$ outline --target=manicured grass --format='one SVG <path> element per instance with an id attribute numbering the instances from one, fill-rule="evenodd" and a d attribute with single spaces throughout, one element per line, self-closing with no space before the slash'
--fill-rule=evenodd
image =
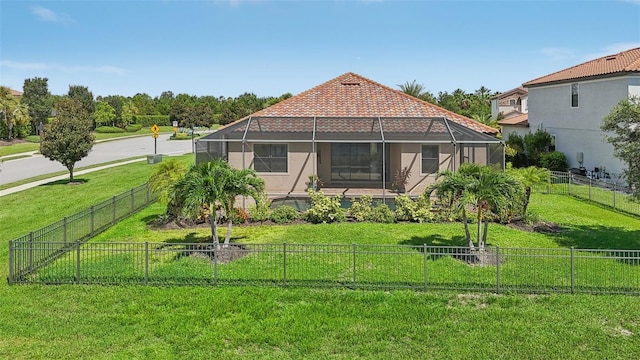
<path id="1" fill-rule="evenodd" d="M 17 154 L 27 152 L 34 151 L 38 151 L 41 146 L 37 143 L 24 142 L 22 143 L 18 143 L 4 146 L 0 146 L 0 156 L 5 156 Z"/>
<path id="2" fill-rule="evenodd" d="M 347 359 L 360 358 L 383 359 L 450 358 L 486 359 L 609 358 L 635 358 L 640 351 L 640 301 L 634 296 L 460 294 L 451 292 L 377 291 L 241 287 L 59 286 L 8 286 L 2 281 L 0 289 L 0 359 L 74 359 L 186 358 L 273 359 L 324 358 Z M 90 180 L 80 186 L 49 185 L 0 198 L 0 265 L 0 278 L 7 276 L 7 241 L 143 182 L 153 165 L 133 164 L 81 176 Z M 523 233 L 491 224 L 490 243 L 505 246 L 527 243 L 558 247 L 574 245 L 612 247 L 638 246 L 639 221 L 568 197 L 553 195 L 535 195 L 531 206 L 542 218 L 560 223 L 568 231 L 553 235 Z M 355 232 L 348 232 L 351 223 L 320 227 L 294 226 L 234 228 L 234 238 L 241 242 L 251 237 L 265 242 L 296 241 L 288 236 L 304 236 L 317 243 L 334 242 Z M 156 204 L 96 239 L 103 241 L 153 241 L 162 237 L 183 239 L 192 231 L 195 239 L 205 239 L 209 230 L 146 232 L 146 223 L 163 208 Z M 436 233 L 427 230 L 432 224 L 407 226 L 416 232 L 416 240 L 444 244 L 456 243 L 463 232 L 461 224 L 441 224 Z M 361 236 L 381 243 L 413 239 L 401 226 L 360 226 Z"/>

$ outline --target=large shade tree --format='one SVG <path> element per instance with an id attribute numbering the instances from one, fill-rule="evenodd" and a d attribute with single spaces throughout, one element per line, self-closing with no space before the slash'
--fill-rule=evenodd
<path id="1" fill-rule="evenodd" d="M 48 78 L 33 77 L 25 80 L 23 87 L 23 95 L 21 101 L 23 104 L 27 105 L 33 126 L 32 128 L 34 134 L 40 123 L 45 124 L 51 115 L 52 105 L 51 96 L 48 90 Z"/>
<path id="2" fill-rule="evenodd" d="M 175 185 L 175 193 L 180 197 L 183 214 L 189 217 L 199 214 L 204 207 L 210 210 L 209 219 L 212 235 L 212 241 L 216 249 L 219 247 L 218 225 L 222 219 L 226 218 L 228 227 L 225 242 L 225 247 L 230 242 L 232 218 L 236 196 L 250 196 L 256 198 L 264 189 L 264 181 L 256 176 L 254 170 L 250 169 L 240 170 L 233 168 L 224 160 L 217 159 L 210 162 L 202 163 L 192 166 L 186 174 Z"/>
<path id="3" fill-rule="evenodd" d="M 626 168 L 624 172 L 627 181 L 632 189 L 634 198 L 640 200 L 640 97 L 634 97 L 630 99 L 625 99 L 619 102 L 604 119 L 601 129 L 607 132 L 604 138 L 614 146 L 614 155 L 626 163 Z"/>
<path id="4" fill-rule="evenodd" d="M 31 119 L 26 105 L 21 103 L 16 97 L 12 95 L 10 89 L 6 87 L 0 86 L 0 122 L 6 126 L 6 137 L 10 142 L 14 136 L 14 127 L 28 127 Z M 0 133 L 4 135 L 4 129 L 0 129 Z"/>
<path id="5" fill-rule="evenodd" d="M 41 136 L 40 149 L 41 154 L 53 161 L 59 162 L 68 169 L 70 176 L 70 182 L 74 181 L 73 174 L 74 168 L 76 163 L 88 155 L 92 148 L 94 143 L 95 137 L 92 133 L 92 124 L 91 115 L 85 110 L 80 102 L 65 96 L 56 105 L 57 116 L 50 123 L 45 126 L 44 134 Z"/>

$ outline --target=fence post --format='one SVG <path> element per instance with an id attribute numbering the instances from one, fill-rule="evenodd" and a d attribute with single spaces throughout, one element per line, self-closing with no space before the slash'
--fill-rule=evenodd
<path id="1" fill-rule="evenodd" d="M 10 240 L 9 243 L 9 261 L 8 259 L 9 264 L 9 268 L 8 281 L 9 285 L 13 284 L 14 282 L 14 263 L 13 258 L 14 260 L 14 255 L 13 240 Z"/>
<path id="2" fill-rule="evenodd" d="M 214 285 L 217 285 L 217 259 L 218 255 L 217 248 L 214 244 L 213 250 L 214 254 L 213 262 L 214 260 Z"/>
<path id="3" fill-rule="evenodd" d="M 114 223 L 115 225 L 116 219 L 116 196 L 113 196 L 112 199 L 112 223 Z"/>
<path id="4" fill-rule="evenodd" d="M 427 291 L 427 245 L 425 244 L 423 244 L 424 261 L 423 265 L 424 279 L 424 290 Z"/>
<path id="5" fill-rule="evenodd" d="M 94 233 L 95 226 L 94 225 L 94 221 L 95 215 L 94 211 L 94 207 L 93 204 L 90 208 L 91 228 L 90 237 L 93 237 Z"/>
<path id="6" fill-rule="evenodd" d="M 79 242 L 77 243 L 76 260 L 76 283 L 79 284 L 80 282 L 80 257 L 81 243 Z"/>
<path id="7" fill-rule="evenodd" d="M 283 287 L 286 287 L 286 244 L 287 246 L 286 242 L 284 243 L 283 244 Z"/>
<path id="8" fill-rule="evenodd" d="M 357 244 L 353 243 L 353 281 L 354 287 L 356 284 L 356 267 L 357 269 L 356 260 L 356 245 Z"/>
<path id="9" fill-rule="evenodd" d="M 131 209 L 130 213 L 133 213 L 134 211 L 134 191 L 133 187 L 130 191 L 131 203 Z"/>
<path id="10" fill-rule="evenodd" d="M 33 232 L 30 232 L 29 235 L 29 263 L 28 268 L 30 273 L 31 272 L 33 268 L 33 253 L 34 249 L 33 236 Z"/>
<path id="11" fill-rule="evenodd" d="M 572 178 L 571 173 L 568 173 L 568 174 L 567 191 L 570 196 L 571 194 L 571 184 Z"/>
<path id="12" fill-rule="evenodd" d="M 500 293 L 500 265 L 499 250 L 500 250 L 499 246 L 496 246 L 496 250 L 495 254 L 496 258 L 496 287 L 497 293 Z"/>
<path id="13" fill-rule="evenodd" d="M 148 284 L 149 280 L 149 252 L 148 241 L 145 241 L 145 283 Z"/>
<path id="14" fill-rule="evenodd" d="M 67 242 L 67 219 L 66 215 L 63 219 L 63 241 L 66 248 Z"/>
<path id="15" fill-rule="evenodd" d="M 571 292 L 573 295 L 574 291 L 574 283 L 575 279 L 574 272 L 574 248 L 572 245 L 570 248 L 570 268 L 571 274 L 570 278 L 571 284 L 570 282 L 571 288 Z"/>

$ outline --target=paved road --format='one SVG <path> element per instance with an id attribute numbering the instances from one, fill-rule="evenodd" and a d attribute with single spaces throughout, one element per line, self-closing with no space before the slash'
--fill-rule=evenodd
<path id="1" fill-rule="evenodd" d="M 88 156 L 76 164 L 76 168 L 139 156 L 144 156 L 154 153 L 154 141 L 149 135 L 148 137 L 139 137 L 105 142 L 95 144 Z M 66 168 L 59 163 L 50 160 L 40 155 L 37 155 L 32 157 L 6 161 L 1 164 L 0 179 L 0 184 L 4 184 L 59 171 L 66 171 Z M 157 143 L 157 153 L 167 155 L 177 155 L 192 152 L 192 147 L 191 141 L 186 140 L 176 141 L 168 141 L 170 134 L 164 134 L 159 136 Z"/>

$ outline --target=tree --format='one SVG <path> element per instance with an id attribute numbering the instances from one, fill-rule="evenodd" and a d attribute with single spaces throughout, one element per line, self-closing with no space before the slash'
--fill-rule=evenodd
<path id="1" fill-rule="evenodd" d="M 171 111 L 173 103 L 175 99 L 173 92 L 169 91 L 163 91 L 159 97 L 154 98 L 154 102 L 155 108 L 158 113 L 162 115 L 169 115 Z"/>
<path id="2" fill-rule="evenodd" d="M 217 159 L 210 162 L 193 165 L 185 175 L 175 185 L 175 191 L 181 199 L 182 211 L 186 216 L 193 216 L 199 213 L 204 206 L 210 210 L 209 219 L 212 235 L 212 241 L 216 249 L 219 249 L 218 224 L 221 219 L 226 216 L 228 224 L 227 235 L 225 239 L 225 246 L 230 240 L 233 203 L 237 195 L 254 196 L 264 189 L 264 182 L 256 176 L 252 169 L 239 170 L 232 168 L 225 160 Z"/>
<path id="3" fill-rule="evenodd" d="M 60 100 L 56 106 L 57 116 L 53 121 L 45 126 L 45 131 L 41 138 L 40 149 L 41 154 L 53 161 L 58 161 L 69 170 L 70 178 L 69 182 L 73 182 L 73 171 L 76 163 L 86 156 L 91 151 L 95 138 L 92 132 L 92 122 L 90 116 L 79 101 L 67 97 Z"/>
<path id="4" fill-rule="evenodd" d="M 625 99 L 619 102 L 604 119 L 601 129 L 606 132 L 605 139 L 614 146 L 614 156 L 625 162 L 627 167 L 624 172 L 628 184 L 632 190 L 632 194 L 635 199 L 640 200 L 640 101 L 640 97 L 634 97 L 630 99 Z"/>
<path id="5" fill-rule="evenodd" d="M 467 212 L 466 208 L 471 205 L 475 208 L 477 229 L 476 236 L 479 251 L 483 251 L 485 247 L 487 238 L 489 221 L 492 213 L 497 213 L 510 206 L 514 199 L 518 197 L 518 193 L 521 185 L 514 177 L 500 170 L 487 166 L 482 166 L 475 164 L 462 164 L 457 172 L 447 170 L 439 173 L 436 182 L 426 190 L 429 195 L 434 192 L 442 199 L 447 199 L 451 207 L 461 212 L 465 229 L 466 240 L 470 249 L 475 250 L 473 240 L 468 225 Z"/>
<path id="6" fill-rule="evenodd" d="M 96 108 L 94 113 L 94 117 L 96 125 L 99 126 L 114 125 L 114 121 L 116 117 L 115 109 L 108 103 L 104 101 L 100 101 L 96 103 Z"/>
<path id="7" fill-rule="evenodd" d="M 423 84 L 418 84 L 415 79 L 411 82 L 406 82 L 402 84 L 397 85 L 402 92 L 409 95 L 431 103 L 436 104 L 437 100 L 433 94 L 425 89 Z"/>
<path id="8" fill-rule="evenodd" d="M 89 91 L 88 87 L 79 85 L 70 85 L 69 87 L 68 94 L 69 98 L 74 99 L 78 101 L 85 112 L 92 116 L 95 110 L 95 102 L 94 98 L 93 93 Z"/>
<path id="9" fill-rule="evenodd" d="M 32 134 L 35 134 L 38 124 L 45 124 L 51 115 L 52 105 L 50 99 L 50 94 L 48 90 L 48 79 L 36 77 L 35 78 L 25 79 L 23 87 L 23 94 L 21 102 L 27 105 L 32 123 Z"/>
<path id="10" fill-rule="evenodd" d="M 171 215 L 178 215 L 181 205 L 181 201 L 176 191 L 176 187 L 175 186 L 185 174 L 187 170 L 186 163 L 173 159 L 162 162 L 155 168 L 148 182 L 148 187 L 150 191 L 158 194 L 158 200 L 162 203 L 167 204 L 167 213 Z"/>
<path id="11" fill-rule="evenodd" d="M 130 124 L 135 122 L 136 116 L 138 114 L 138 110 L 135 106 L 132 101 L 129 100 L 124 102 L 121 115 L 122 123 L 121 125 L 124 127 L 128 126 Z"/>
<path id="12" fill-rule="evenodd" d="M 526 218 L 527 211 L 533 186 L 546 184 L 549 182 L 551 174 L 548 169 L 538 168 L 534 166 L 516 169 L 510 171 L 514 177 L 520 181 L 520 183 L 524 186 L 525 190 L 522 212 L 522 218 Z"/>
<path id="13" fill-rule="evenodd" d="M 15 97 L 11 93 L 10 89 L 0 85 L 0 119 L 7 129 L 7 132 L 6 136 L 7 140 L 11 141 L 14 135 L 14 128 L 17 124 L 18 128 L 28 126 L 31 120 L 27 106 L 23 104 Z"/>

